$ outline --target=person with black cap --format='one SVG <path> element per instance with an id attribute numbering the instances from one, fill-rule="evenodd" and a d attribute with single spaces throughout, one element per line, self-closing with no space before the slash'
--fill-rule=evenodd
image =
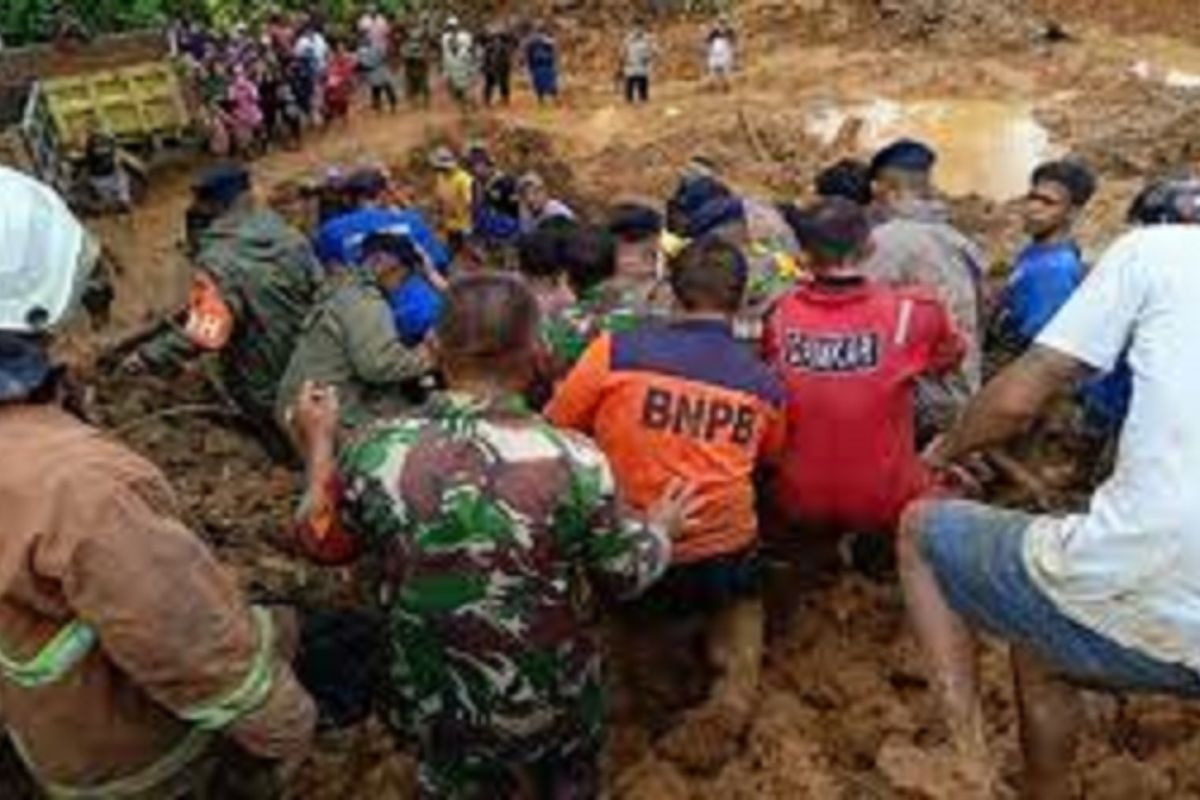
<path id="1" fill-rule="evenodd" d="M 950 376 L 918 382 L 919 433 L 924 440 L 949 427 L 974 392 L 978 391 L 982 376 L 981 288 L 986 262 L 980 247 L 952 225 L 946 205 L 936 198 L 931 176 L 937 159 L 936 153 L 922 142 L 902 139 L 878 151 L 870 165 L 874 211 L 883 218 L 872 233 L 873 251 L 861 266 L 867 275 L 892 286 L 919 286 L 938 294 L 967 342 L 967 352 L 961 368 Z"/>
<path id="2" fill-rule="evenodd" d="M 1130 211 L 1138 227 L 1115 242 L 1023 356 L 990 381 L 953 428 L 926 456 L 933 465 L 951 464 L 1024 435 L 1054 401 L 1091 374 L 1107 371 L 1127 356 L 1133 372 L 1132 400 L 1111 475 L 1077 514 L 1050 515 L 962 502 L 921 502 L 905 512 L 899 543 L 901 576 L 910 615 L 964 765 L 989 764 L 997 749 L 987 739 L 979 688 L 976 638 L 983 630 L 1011 644 L 1028 791 L 1034 799 L 1073 797 L 1071 765 L 1083 720 L 1076 688 L 1200 697 L 1200 496 L 1200 418 L 1194 411 L 1200 391 L 1200 269 L 1200 182 L 1185 180 L 1153 183 Z"/>
<path id="3" fill-rule="evenodd" d="M 407 280 L 419 275 L 443 292 L 447 284 L 427 257 L 411 239 L 399 233 L 375 232 L 365 237 L 356 267 L 338 269 L 322 287 L 316 303 L 305 321 L 280 388 L 276 406 L 277 419 L 284 430 L 289 430 L 291 410 L 305 382 L 310 381 L 337 388 L 343 430 L 349 432 L 379 416 L 400 411 L 410 404 L 411 392 L 405 391 L 433 369 L 431 359 L 423 342 L 410 347 L 397 336 L 389 299 Z"/>
<path id="4" fill-rule="evenodd" d="M 310 748 L 316 714 L 286 660 L 296 636 L 295 615 L 250 606 L 228 572 L 199 538 L 181 522 L 171 488 L 157 467 L 86 423 L 71 398 L 70 365 L 55 360 L 56 340 L 75 320 L 94 259 L 83 228 L 52 189 L 18 172 L 0 168 L 0 196 L 4 196 L 4 224 L 0 226 L 0 436 L 6 452 L 0 463 L 4 532 L 0 539 L 0 700 L 6 733 L 45 797 L 245 797 L 252 784 L 264 798 L 263 785 L 275 783 L 274 764 L 301 760 Z"/>
<path id="5" fill-rule="evenodd" d="M 606 265 L 610 271 L 604 279 L 581 292 L 577 303 L 542 320 L 543 336 L 554 364 L 553 371 L 557 377 L 565 375 L 594 339 L 604 332 L 632 330 L 664 315 L 670 304 L 662 277 L 659 244 L 663 228 L 663 217 L 656 209 L 638 202 L 617 204 L 610 214 L 607 232 L 613 244 L 613 258 Z"/>
<path id="6" fill-rule="evenodd" d="M 307 239 L 272 210 L 260 207 L 252 197 L 250 173 L 241 164 L 225 163 L 206 169 L 193 186 L 194 200 L 188 214 L 196 270 L 188 298 L 186 324 L 181 328 L 169 328 L 140 347 L 124 364 L 128 371 L 150 370 L 162 373 L 175 371 L 186 362 L 207 353 L 218 353 L 222 383 L 273 457 L 286 458 L 289 450 L 282 432 L 274 424 L 274 408 L 278 387 L 324 271 Z"/>
<path id="7" fill-rule="evenodd" d="M 803 547 L 824 537 L 830 543 L 847 534 L 890 537 L 906 504 L 935 487 L 935 475 L 923 465 L 916 448 L 913 394 L 915 381 L 922 375 L 944 373 L 957 367 L 966 348 L 952 320 L 934 294 L 918 287 L 893 288 L 867 277 L 861 264 L 870 254 L 870 230 L 866 209 L 844 198 L 828 198 L 805 212 L 790 206 L 786 213 L 803 247 L 812 276 L 781 299 L 765 321 L 764 356 L 782 378 L 788 397 L 788 440 L 771 496 L 783 546 L 801 530 L 798 541 Z"/>

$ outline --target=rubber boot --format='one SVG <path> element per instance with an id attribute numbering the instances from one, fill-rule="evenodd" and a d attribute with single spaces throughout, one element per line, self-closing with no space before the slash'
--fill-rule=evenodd
<path id="1" fill-rule="evenodd" d="M 712 622 L 707 635 L 708 655 L 717 675 L 707 701 L 687 713 L 679 726 L 665 737 L 660 746 L 664 754 L 687 770 L 703 774 L 713 774 L 737 754 L 756 702 L 761 675 L 764 633 L 764 615 L 762 599 L 755 597 L 740 600 L 720 612 Z"/>

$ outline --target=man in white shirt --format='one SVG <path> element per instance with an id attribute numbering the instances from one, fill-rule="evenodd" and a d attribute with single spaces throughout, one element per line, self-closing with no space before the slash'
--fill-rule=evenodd
<path id="1" fill-rule="evenodd" d="M 1200 697 L 1200 417 L 1194 411 L 1200 388 L 1200 229 L 1200 182 L 1176 181 L 1152 185 L 1135 204 L 1130 218 L 1143 226 L 1117 241 L 1024 357 L 994 379 L 967 409 L 957 426 L 931 448 L 928 458 L 941 466 L 1016 436 L 1038 417 L 1051 399 L 1094 371 L 1105 372 L 1126 356 L 1134 374 L 1133 398 L 1112 476 L 1096 491 L 1085 513 L 1059 517 L 1039 516 L 964 502 L 930 502 L 909 508 L 898 541 L 902 580 L 918 637 L 929 658 L 965 765 L 988 763 L 978 696 L 974 630 L 987 630 L 1012 643 L 1031 796 L 1043 798 L 1071 797 L 1070 762 L 1079 725 L 1073 686 Z"/>

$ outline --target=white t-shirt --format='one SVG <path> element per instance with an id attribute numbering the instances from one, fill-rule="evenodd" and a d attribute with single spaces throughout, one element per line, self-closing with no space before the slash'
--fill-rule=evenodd
<path id="1" fill-rule="evenodd" d="M 299 58 L 311 59 L 315 69 L 319 73 L 323 73 L 327 66 L 330 53 L 328 42 L 320 32 L 310 32 L 303 35 L 297 42 L 294 49 L 294 55 Z"/>
<path id="2" fill-rule="evenodd" d="M 1121 436 L 1114 474 L 1095 493 L 1087 513 L 1062 519 L 1045 518 L 1035 523 L 1026 539 L 1025 557 L 1031 576 L 1066 615 L 1122 644 L 1162 660 L 1200 670 L 1200 226 L 1161 226 L 1133 231 L 1114 244 L 1081 287 L 1038 338 L 1037 342 L 1107 372 L 1127 350 L 1133 377 L 1132 405 Z"/>

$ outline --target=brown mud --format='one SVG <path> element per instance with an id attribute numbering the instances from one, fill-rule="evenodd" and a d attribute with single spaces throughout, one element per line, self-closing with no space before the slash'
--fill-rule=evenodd
<path id="1" fill-rule="evenodd" d="M 805 196 L 815 167 L 835 157 L 864 154 L 886 137 L 915 132 L 944 150 L 942 179 L 960 224 L 986 244 L 999 276 L 1021 235 L 1016 201 L 1030 166 L 1057 152 L 1079 154 L 1101 171 L 1103 189 L 1082 223 L 1082 241 L 1093 256 L 1121 230 L 1123 212 L 1142 175 L 1191 165 L 1200 155 L 1200 93 L 1177 78 L 1200 72 L 1200 31 L 1191 2 L 1138 3 L 1043 0 L 1028 3 L 952 0 L 893 3 L 754 0 L 737 5 L 751 56 L 731 95 L 718 95 L 697 82 L 699 23 L 679 24 L 662 33 L 667 57 L 675 60 L 646 108 L 625 107 L 611 84 L 612 4 L 592 2 L 559 17 L 571 42 L 563 106 L 537 109 L 520 85 L 512 108 L 462 119 L 441 97 L 432 113 L 377 118 L 363 108 L 347 129 L 312 136 L 302 151 L 269 154 L 254 165 L 262 197 L 281 201 L 330 163 L 384 162 L 420 196 L 429 179 L 423 155 L 436 142 L 487 141 L 507 169 L 543 171 L 554 189 L 588 213 L 625 194 L 663 197 L 684 160 L 697 152 L 716 160 L 729 180 L 747 192 L 784 200 Z M 943 727 L 894 584 L 831 572 L 796 587 L 789 621 L 775 624 L 753 721 L 731 748 L 732 756 L 703 775 L 689 772 L 656 743 L 678 723 L 684 689 L 705 677 L 694 657 L 663 651 L 645 678 L 652 688 L 635 702 L 618 686 L 607 768 L 617 797 L 651 800 L 783 798 L 959 798 L 967 796 L 951 770 Z M 177 487 L 189 524 L 215 547 L 251 589 L 305 601 L 344 601 L 352 595 L 347 576 L 311 568 L 280 549 L 296 499 L 299 477 L 271 464 L 252 439 L 196 405 L 220 406 L 199 372 L 178 381 L 97 377 L 99 421 L 162 466 Z M 1176 701 L 1089 696 L 1089 726 L 1076 771 L 1080 798 L 1200 798 L 1200 710 Z M 190 173 L 183 169 L 158 176 L 146 203 L 130 220 L 99 220 L 95 227 L 123 264 L 115 327 L 126 330 L 182 301 L 189 271 L 177 248 Z M 368 728 L 320 739 L 315 758 L 296 778 L 289 793 L 296 798 L 405 798 L 413 792 L 413 764 L 377 730 Z M 991 737 L 1009 787 L 1019 788 L 1019 761 L 1010 674 L 1002 647 L 989 643 L 984 658 L 984 694 Z M 1032 447 L 1032 466 L 1053 482 L 1070 484 L 1064 508 L 1083 493 L 1070 447 Z M 0 761 L 0 797 L 21 796 L 15 768 Z M 1070 38 L 1052 42 L 1044 34 L 1052 22 Z M 997 486 L 994 496 L 1020 500 L 1010 487 Z"/>

